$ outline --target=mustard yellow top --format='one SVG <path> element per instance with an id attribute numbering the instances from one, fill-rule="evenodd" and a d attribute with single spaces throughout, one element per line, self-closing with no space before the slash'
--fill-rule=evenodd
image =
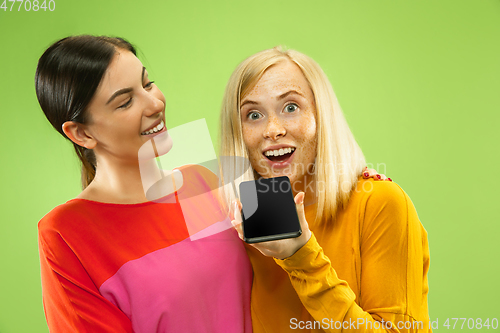
<path id="1" fill-rule="evenodd" d="M 316 205 L 306 207 L 306 217 L 313 235 L 309 241 L 291 257 L 281 260 L 265 257 L 252 247 L 246 246 L 254 271 L 251 308 L 254 332 L 387 332 L 430 332 L 427 301 L 429 257 L 427 234 L 419 220 L 411 200 L 401 188 L 393 182 L 360 179 L 346 208 L 339 210 L 334 221 L 325 221 L 321 223 L 314 221 Z"/>

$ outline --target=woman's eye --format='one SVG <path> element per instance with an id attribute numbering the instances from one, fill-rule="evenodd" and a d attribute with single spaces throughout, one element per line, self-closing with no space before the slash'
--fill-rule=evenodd
<path id="1" fill-rule="evenodd" d="M 119 108 L 125 108 L 129 106 L 131 104 L 132 98 L 131 98 L 127 100 L 128 101 L 118 107 Z"/>
<path id="2" fill-rule="evenodd" d="M 295 112 L 298 108 L 298 106 L 296 104 L 292 103 L 293 104 L 288 104 L 285 108 L 285 112 L 292 113 L 290 112 Z"/>
<path id="3" fill-rule="evenodd" d="M 253 112 L 250 112 L 247 116 L 248 119 L 252 120 L 256 120 L 260 118 L 261 118 L 261 114 L 257 112 L 251 111 Z"/>
<path id="4" fill-rule="evenodd" d="M 151 88 L 153 83 L 155 82 L 153 81 L 149 81 L 145 86 L 146 90 L 147 89 Z"/>

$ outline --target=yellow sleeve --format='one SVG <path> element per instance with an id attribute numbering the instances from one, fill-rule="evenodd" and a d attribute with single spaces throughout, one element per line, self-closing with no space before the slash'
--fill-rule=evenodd
<path id="1" fill-rule="evenodd" d="M 368 193 L 360 218 L 360 239 L 361 269 L 360 296 L 358 300 L 346 282 L 338 278 L 337 274 L 314 235 L 302 248 L 289 258 L 282 260 L 274 259 L 289 275 L 292 284 L 305 307 L 314 319 L 322 324 L 321 328 L 327 332 L 404 332 L 429 332 L 427 305 L 427 279 L 428 259 L 427 236 L 419 221 L 412 203 L 405 193 L 396 184 Z"/>

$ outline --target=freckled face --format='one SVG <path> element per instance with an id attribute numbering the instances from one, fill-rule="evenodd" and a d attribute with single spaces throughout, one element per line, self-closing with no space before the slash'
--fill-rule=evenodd
<path id="1" fill-rule="evenodd" d="M 298 66 L 290 61 L 283 61 L 267 69 L 254 87 L 241 99 L 240 112 L 244 142 L 249 151 L 250 159 L 253 168 L 260 176 L 267 178 L 287 175 L 290 179 L 294 190 L 301 191 L 307 179 L 311 179 L 311 171 L 316 155 L 316 113 L 313 94 L 306 79 Z"/>

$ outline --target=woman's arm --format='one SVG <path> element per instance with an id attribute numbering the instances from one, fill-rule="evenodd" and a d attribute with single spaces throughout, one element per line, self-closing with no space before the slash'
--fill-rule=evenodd
<path id="1" fill-rule="evenodd" d="M 97 333 L 102 332 L 133 332 L 130 320 L 126 315 L 99 293 L 96 286 L 76 256 L 58 233 L 39 231 L 39 247 L 41 271 L 43 301 L 45 313 L 49 330 L 56 333 L 79 332 Z"/>
<path id="2" fill-rule="evenodd" d="M 354 293 L 345 281 L 339 279 L 334 268 L 313 235 L 309 241 L 291 257 L 284 260 L 275 260 L 289 275 L 292 284 L 303 304 L 314 319 L 321 322 L 326 318 L 330 325 L 324 325 L 325 331 L 339 331 L 333 327 L 342 323 L 344 331 L 369 332 L 429 332 L 427 301 L 427 281 L 428 257 L 427 236 L 419 221 L 412 203 L 404 192 L 396 185 L 391 184 L 383 191 L 373 191 L 366 202 L 362 230 L 360 236 L 361 278 L 359 287 L 361 297 L 357 301 Z"/>
<path id="3" fill-rule="evenodd" d="M 292 285 L 304 306 L 313 318 L 320 323 L 325 331 L 338 331 L 338 325 L 343 325 L 344 331 L 371 332 L 424 332 L 428 331 L 427 290 L 428 249 L 427 244 L 427 236 L 419 221 L 412 203 L 404 192 L 395 184 L 384 182 L 377 185 L 374 191 L 367 192 L 361 203 L 359 220 L 353 220 L 344 222 L 361 224 L 359 233 L 345 236 L 346 240 L 352 237 L 359 237 L 358 251 L 361 263 L 358 299 L 347 283 L 338 277 L 337 273 L 314 235 L 294 254 L 284 260 L 274 259 L 288 274 Z M 282 253 L 279 245 L 269 242 L 255 245 L 263 254 Z M 300 219 L 305 219 L 299 203 L 297 209 Z M 304 229 L 309 227 L 301 221 Z M 403 329 L 397 328 L 398 323 Z M 411 329 L 403 328 L 410 325 Z M 236 213 L 238 222 L 240 217 Z"/>

